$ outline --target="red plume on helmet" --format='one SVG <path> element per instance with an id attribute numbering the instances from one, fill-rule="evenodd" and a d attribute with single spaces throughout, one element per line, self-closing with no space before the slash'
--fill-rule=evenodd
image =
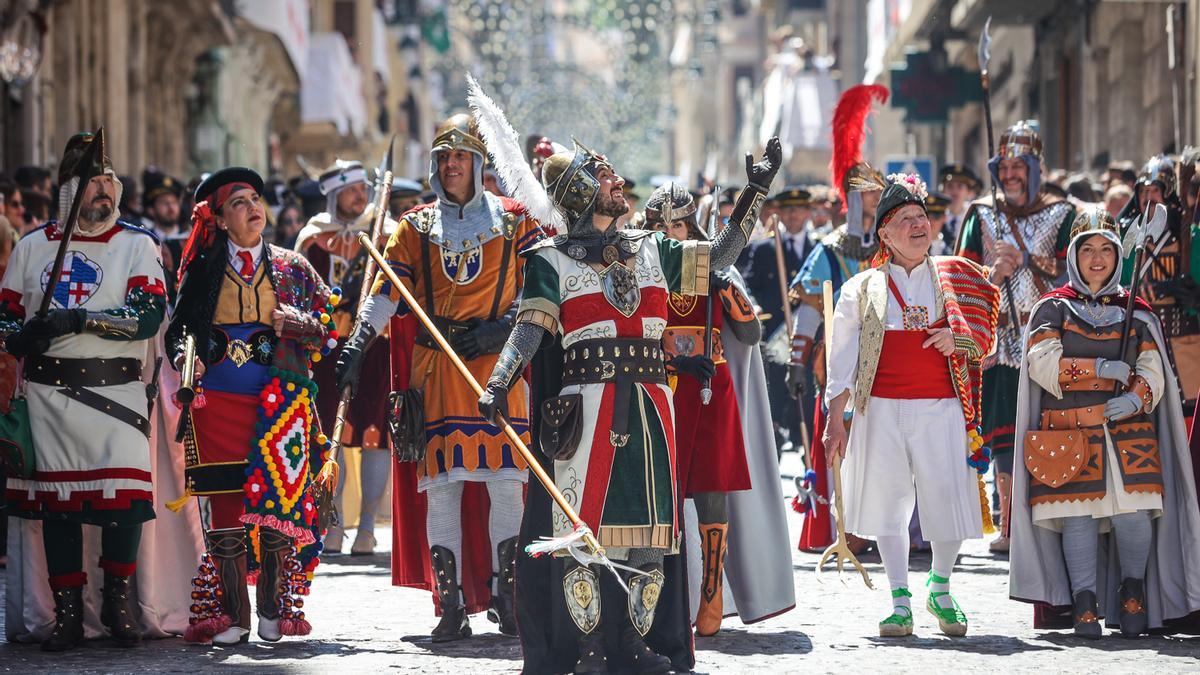
<path id="1" fill-rule="evenodd" d="M 842 94 L 833 111 L 832 130 L 833 149 L 830 168 L 833 185 L 840 195 L 843 203 L 847 201 L 846 188 L 846 181 L 849 171 L 862 162 L 861 151 L 865 136 L 865 123 L 874 102 L 887 103 L 889 90 L 881 85 L 865 85 L 861 84 L 850 87 Z"/>

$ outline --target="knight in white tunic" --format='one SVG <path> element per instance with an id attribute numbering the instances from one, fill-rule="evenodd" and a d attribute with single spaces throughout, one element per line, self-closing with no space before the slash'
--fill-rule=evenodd
<path id="1" fill-rule="evenodd" d="M 987 281 L 984 269 L 961 258 L 928 256 L 932 233 L 924 202 L 924 187 L 915 176 L 895 176 L 881 198 L 875 224 L 882 246 L 877 266 L 856 275 L 843 284 L 832 322 L 828 379 L 825 396 L 829 409 L 825 438 L 830 457 L 843 454 L 845 530 L 876 539 L 892 590 L 893 613 L 880 624 L 880 636 L 910 635 L 914 629 L 908 589 L 909 521 L 918 505 L 921 530 L 934 549 L 927 606 L 946 635 L 965 636 L 968 620 L 949 593 L 949 579 L 963 539 L 982 537 L 978 473 L 988 462 L 978 433 L 980 360 L 992 349 L 998 303 L 997 290 Z M 853 423 L 848 433 L 844 421 L 848 409 L 853 409 Z"/>
<path id="2" fill-rule="evenodd" d="M 147 349 L 165 314 L 165 287 L 158 240 L 148 231 L 118 220 L 121 185 L 107 160 L 97 158 L 99 174 L 84 185 L 78 224 L 71 237 L 61 271 L 52 279 L 54 262 L 64 235 L 56 221 L 25 236 L 14 249 L 0 289 L 0 333 L 6 335 L 5 351 L 24 362 L 24 392 L 33 444 L 32 464 L 7 481 L 5 515 L 41 522 L 48 572 L 55 605 L 55 627 L 42 646 L 45 651 L 62 651 L 78 646 L 84 638 L 83 524 L 102 527 L 100 567 L 105 571 L 101 620 L 119 646 L 138 645 L 141 634 L 129 603 L 129 582 L 136 569 L 142 523 L 154 519 L 147 390 L 140 378 Z M 69 200 L 78 182 L 78 167 L 87 157 L 84 150 L 100 136 L 79 133 L 67 143 L 59 179 Z M 47 314 L 36 314 L 47 292 L 52 295 Z"/>

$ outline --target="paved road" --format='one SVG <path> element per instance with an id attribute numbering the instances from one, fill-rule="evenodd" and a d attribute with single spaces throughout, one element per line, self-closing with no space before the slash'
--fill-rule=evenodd
<path id="1" fill-rule="evenodd" d="M 697 639 L 697 672 L 718 673 L 779 672 L 812 673 L 875 670 L 885 672 L 963 673 L 1024 672 L 1100 672 L 1105 673 L 1200 672 L 1200 637 L 1159 637 L 1130 641 L 1111 636 L 1095 643 L 1076 640 L 1068 634 L 1034 632 L 1029 607 L 1006 599 L 1007 560 L 988 555 L 984 541 L 968 542 L 952 587 L 971 621 L 971 634 L 962 639 L 941 637 L 932 618 L 922 608 L 917 611 L 917 634 L 911 638 L 884 640 L 875 636 L 876 622 L 888 613 L 889 601 L 885 591 L 869 591 L 854 577 L 844 586 L 828 573 L 820 584 L 813 572 L 817 556 L 797 552 L 794 557 L 798 605 L 794 611 L 747 628 L 734 620 L 717 637 Z M 307 608 L 315 630 L 308 642 L 285 640 L 274 645 L 255 643 L 235 650 L 189 646 L 178 639 L 156 641 L 139 650 L 118 650 L 97 641 L 66 655 L 43 655 L 35 646 L 0 643 L 0 672 L 179 672 L 232 670 L 241 667 L 290 672 L 356 672 L 486 673 L 519 671 L 521 655 L 516 640 L 500 636 L 481 615 L 471 621 L 478 636 L 463 642 L 433 645 L 426 636 L 433 623 L 428 594 L 390 587 L 387 553 L 364 558 L 330 557 L 321 567 Z M 911 566 L 914 601 L 923 603 L 924 593 L 918 589 L 930 564 L 928 554 L 914 556 Z M 877 556 L 863 558 L 877 585 L 887 585 Z M 799 529 L 799 518 L 792 518 L 793 541 Z"/>

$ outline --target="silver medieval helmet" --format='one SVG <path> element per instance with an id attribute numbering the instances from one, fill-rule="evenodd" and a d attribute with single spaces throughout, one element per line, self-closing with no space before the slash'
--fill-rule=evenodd
<path id="1" fill-rule="evenodd" d="M 1027 195 L 1028 204 L 1036 199 L 1041 187 L 1041 168 L 1043 148 L 1043 142 L 1040 135 L 1040 124 L 1035 120 L 1022 120 L 1012 125 L 1001 134 L 996 156 L 990 158 L 987 166 L 996 185 L 1000 185 L 999 172 L 999 165 L 1002 159 L 1021 158 L 1028 168 Z"/>
<path id="2" fill-rule="evenodd" d="M 1166 155 L 1158 155 L 1151 158 L 1143 167 L 1138 175 L 1136 186 L 1140 192 L 1141 187 L 1158 183 L 1165 199 L 1176 193 L 1177 181 L 1175 163 Z"/>
<path id="3" fill-rule="evenodd" d="M 599 196 L 600 184 L 596 176 L 602 167 L 612 168 L 606 158 L 573 139 L 574 150 L 557 152 L 546 159 L 542 169 L 542 183 L 555 206 L 562 214 L 567 223 L 568 233 L 584 234 L 591 230 L 591 219 Z"/>
<path id="4" fill-rule="evenodd" d="M 645 207 L 645 222 L 648 229 L 653 229 L 670 222 L 681 220 L 688 220 L 691 224 L 695 224 L 695 218 L 699 205 L 683 184 L 670 181 L 655 189 L 647 200 Z"/>

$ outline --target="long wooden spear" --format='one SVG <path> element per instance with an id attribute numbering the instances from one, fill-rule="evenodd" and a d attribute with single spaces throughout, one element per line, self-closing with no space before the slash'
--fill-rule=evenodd
<path id="1" fill-rule="evenodd" d="M 364 248 L 377 264 L 379 271 L 387 276 L 393 287 L 397 289 L 407 306 L 424 326 L 439 347 L 477 396 L 482 397 L 485 391 L 409 290 L 386 262 L 365 233 L 360 233 L 359 240 Z M 571 505 L 567 501 L 507 419 L 498 412 L 496 423 L 527 463 L 531 471 L 570 521 L 577 528 L 586 526 Z M 581 537 L 595 556 L 604 557 L 604 550 L 591 532 L 584 530 Z"/>

